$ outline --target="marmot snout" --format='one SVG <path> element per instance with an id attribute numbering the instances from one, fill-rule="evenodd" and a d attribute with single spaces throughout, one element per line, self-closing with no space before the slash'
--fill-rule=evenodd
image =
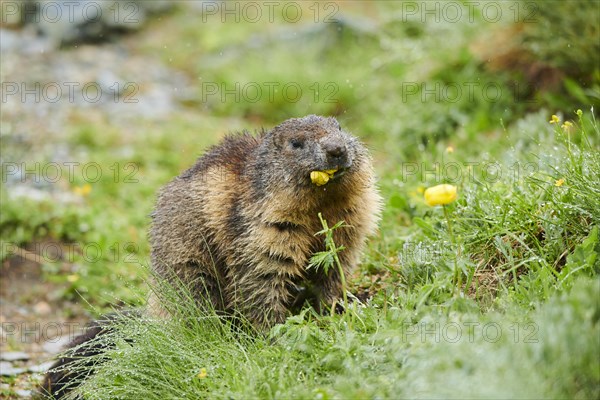
<path id="1" fill-rule="evenodd" d="M 261 145 L 264 149 L 265 159 L 264 157 L 263 175 L 272 173 L 278 176 L 285 176 L 288 182 L 294 181 L 300 186 L 314 188 L 310 180 L 310 171 L 321 170 L 338 170 L 331 179 L 334 181 L 344 175 L 352 167 L 358 151 L 363 151 L 364 147 L 352 136 L 342 130 L 338 122 L 333 118 L 326 118 L 314 116 L 309 116 L 304 118 L 287 120 L 275 128 L 265 136 Z M 275 154 L 274 149 L 278 150 L 280 154 Z"/>

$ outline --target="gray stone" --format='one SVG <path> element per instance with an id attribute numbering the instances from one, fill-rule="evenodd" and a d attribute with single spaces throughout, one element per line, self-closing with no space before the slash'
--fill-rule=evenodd
<path id="1" fill-rule="evenodd" d="M 23 352 L 2 352 L 0 355 L 0 360 L 5 361 L 11 361 L 24 360 L 28 360 L 31 358 L 30 357 L 27 353 Z"/>
<path id="2" fill-rule="evenodd" d="M 19 397 L 25 397 L 30 398 L 32 395 L 32 390 L 18 389 L 13 392 Z"/>
<path id="3" fill-rule="evenodd" d="M 64 335 L 66 336 L 62 337 L 58 340 L 45 342 L 42 346 L 42 348 L 46 353 L 53 354 L 59 353 L 69 342 L 69 335 Z"/>
<path id="4" fill-rule="evenodd" d="M 49 361 L 44 363 L 37 365 L 32 366 L 28 368 L 28 371 L 34 373 L 44 373 L 48 371 L 53 364 L 55 362 L 51 361 Z"/>
<path id="5" fill-rule="evenodd" d="M 15 368 L 10 362 L 2 361 L 0 363 L 0 375 L 3 376 L 13 376 L 18 375 L 22 373 L 27 372 L 27 368 Z"/>
<path id="6" fill-rule="evenodd" d="M 113 35 L 121 32 L 138 30 L 146 21 L 149 14 L 163 12 L 173 7 L 173 2 L 166 0 L 153 1 L 131 0 L 97 1 L 91 0 L 67 1 L 43 0 L 32 3 L 37 6 L 35 12 L 26 21 L 35 26 L 42 33 L 53 40 L 56 45 L 87 42 L 98 42 L 110 39 Z M 27 11 L 28 15 L 33 13 Z"/>

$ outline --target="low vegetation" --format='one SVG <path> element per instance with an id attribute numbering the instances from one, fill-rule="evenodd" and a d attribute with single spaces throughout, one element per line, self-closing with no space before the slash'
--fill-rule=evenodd
<path id="1" fill-rule="evenodd" d="M 60 284 L 64 299 L 85 298 L 99 315 L 119 304 L 142 305 L 149 290 L 158 290 L 175 317 L 167 321 L 126 319 L 110 339 L 118 343 L 96 375 L 80 388 L 87 398 L 238 398 L 600 398 L 600 202 L 600 129 L 596 119 L 600 94 L 597 4 L 564 2 L 556 9 L 533 2 L 512 2 L 520 7 L 547 7 L 532 26 L 509 18 L 493 24 L 477 10 L 472 21 L 449 22 L 408 18 L 388 3 L 345 2 L 341 12 L 348 18 L 329 25 L 302 20 L 295 36 L 281 20 L 269 25 L 222 23 L 217 15 L 198 25 L 196 17 L 182 10 L 153 22 L 146 32 L 127 41 L 132 50 L 145 54 L 159 52 L 164 61 L 198 80 L 188 103 L 166 122 L 143 121 L 126 129 L 106 118 L 89 124 L 81 114 L 66 129 L 68 146 L 83 155 L 80 162 L 96 162 L 111 172 L 92 184 L 80 173 L 64 187 L 78 198 L 78 208 L 49 201 L 15 200 L 2 188 L 1 238 L 22 248 L 43 238 L 79 245 L 73 260 L 44 263 L 44 277 Z M 370 240 L 359 270 L 348 280 L 348 306 L 345 313 L 319 316 L 309 307 L 263 336 L 239 321 L 225 320 L 201 311 L 183 295 L 156 284 L 148 285 L 149 250 L 146 235 L 155 192 L 227 131 L 273 125 L 286 118 L 312 113 L 336 115 L 342 125 L 367 143 L 374 158 L 385 206 L 379 234 Z M 267 82 L 296 83 L 304 95 L 292 103 L 277 90 L 275 99 L 242 97 L 234 102 L 205 92 L 215 86 Z M 454 186 L 458 198 L 440 205 L 427 205 L 423 191 L 440 183 Z M 481 42 L 489 36 L 511 38 L 511 49 L 497 48 L 497 58 L 489 58 Z M 576 26 L 582 29 L 570 51 L 553 39 Z M 92 242 L 101 251 L 94 259 L 81 249 Z M 568 57 L 587 56 L 574 71 Z M 327 254 L 313 261 L 323 269 Z M 331 229 L 345 229 L 334 221 L 326 221 Z M 339 249 L 330 243 L 331 259 Z"/>

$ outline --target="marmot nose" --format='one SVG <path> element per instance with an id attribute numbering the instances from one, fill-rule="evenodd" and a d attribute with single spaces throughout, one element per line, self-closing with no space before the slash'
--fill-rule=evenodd
<path id="1" fill-rule="evenodd" d="M 346 146 L 343 144 L 327 142 L 324 145 L 324 150 L 327 152 L 328 156 L 338 158 L 343 157 L 346 155 L 347 151 Z"/>

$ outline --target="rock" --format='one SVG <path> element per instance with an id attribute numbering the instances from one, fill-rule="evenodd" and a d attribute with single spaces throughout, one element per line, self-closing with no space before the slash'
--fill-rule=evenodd
<path id="1" fill-rule="evenodd" d="M 20 360 L 28 360 L 31 358 L 30 357 L 27 353 L 23 352 L 2 352 L 0 355 L 0 360 L 5 361 L 11 361 L 9 362 Z"/>
<path id="2" fill-rule="evenodd" d="M 47 302 L 43 301 L 40 301 L 33 306 L 33 310 L 36 314 L 41 315 L 49 315 L 52 310 L 50 306 Z"/>
<path id="3" fill-rule="evenodd" d="M 32 395 L 32 391 L 30 390 L 18 389 L 13 392 L 19 397 L 24 397 L 31 398 Z"/>
<path id="4" fill-rule="evenodd" d="M 13 199 L 24 198 L 29 199 L 33 201 L 40 202 L 53 199 L 62 204 L 78 203 L 79 198 L 73 194 L 68 192 L 58 193 L 53 194 L 46 190 L 42 190 L 23 185 L 12 187 L 8 194 L 9 198 Z"/>
<path id="5" fill-rule="evenodd" d="M 12 368 L 12 364 L 6 361 L 0 361 L 0 372 L 2 372 L 9 368 Z"/>
<path id="6" fill-rule="evenodd" d="M 68 344 L 70 340 L 69 335 L 64 335 L 66 336 L 62 337 L 58 340 L 45 342 L 42 346 L 43 351 L 50 354 L 56 354 L 63 350 L 64 346 Z"/>
<path id="7" fill-rule="evenodd" d="M 23 4 L 22 10 L 29 4 L 24 21 L 34 25 L 40 33 L 50 38 L 57 45 L 105 41 L 122 32 L 138 30 L 146 21 L 149 14 L 164 12 L 173 7 L 173 2 L 166 0 L 151 1 L 133 0 L 97 1 L 88 0 L 68 1 L 43 0 L 34 2 L 30 1 Z M 30 10 L 33 6 L 35 11 Z"/>
<path id="8" fill-rule="evenodd" d="M 28 368 L 28 371 L 34 373 L 44 373 L 48 371 L 53 364 L 55 362 L 51 361 L 49 361 L 44 363 L 37 365 L 32 366 Z"/>
<path id="9" fill-rule="evenodd" d="M 7 53 L 19 48 L 21 41 L 21 36 L 16 32 L 9 30 L 0 28 L 0 33 L 2 37 L 2 45 L 0 48 L 0 53 Z"/>
<path id="10" fill-rule="evenodd" d="M 18 375 L 22 373 L 27 372 L 27 368 L 15 368 L 10 362 L 2 361 L 0 363 L 0 375 L 3 376 L 13 376 Z"/>

